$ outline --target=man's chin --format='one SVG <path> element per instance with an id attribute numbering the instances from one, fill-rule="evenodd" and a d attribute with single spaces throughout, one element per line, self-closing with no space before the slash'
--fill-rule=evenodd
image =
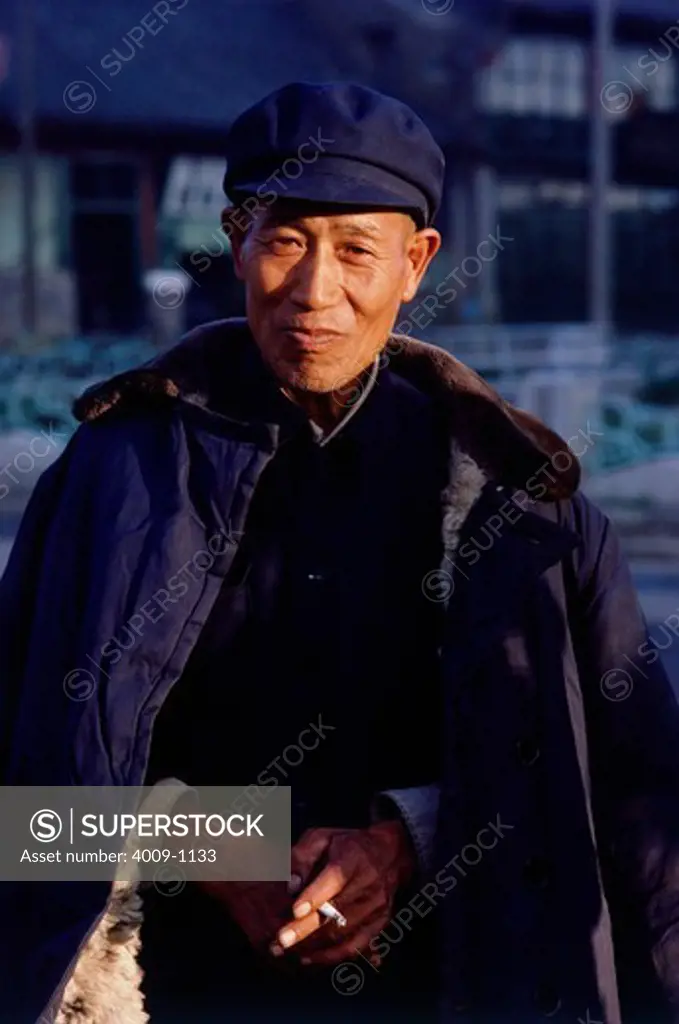
<path id="1" fill-rule="evenodd" d="M 338 364 L 334 366 L 321 365 L 311 360 L 303 363 L 292 363 L 285 361 L 277 366 L 277 375 L 284 385 L 302 392 L 318 394 L 327 394 L 341 392 L 356 381 L 367 368 L 359 369 L 354 365 L 350 366 Z"/>
<path id="2" fill-rule="evenodd" d="M 325 376 L 321 376 L 311 373 L 299 372 L 287 373 L 282 379 L 283 386 L 302 392 L 310 394 L 327 394 L 332 392 L 337 389 L 334 381 L 328 380 Z"/>
<path id="3" fill-rule="evenodd" d="M 278 376 L 283 385 L 301 392 L 317 394 L 326 394 L 335 391 L 338 385 L 338 376 L 336 372 L 330 372 L 327 367 L 322 369 L 311 365 L 298 365 L 292 366 L 288 363 L 278 368 Z M 340 378 L 340 385 L 344 378 Z"/>

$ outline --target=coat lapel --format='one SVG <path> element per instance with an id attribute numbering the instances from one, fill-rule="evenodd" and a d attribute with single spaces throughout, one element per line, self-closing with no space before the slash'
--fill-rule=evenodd
<path id="1" fill-rule="evenodd" d="M 448 573 L 450 594 L 447 604 L 444 657 L 453 659 L 457 675 L 462 669 L 471 671 L 487 651 L 520 622 L 526 597 L 535 580 L 572 551 L 579 541 L 573 532 L 552 522 L 529 510 L 523 511 L 505 488 L 487 480 L 462 524 L 458 535 L 443 534 L 445 552 L 440 571 Z"/>

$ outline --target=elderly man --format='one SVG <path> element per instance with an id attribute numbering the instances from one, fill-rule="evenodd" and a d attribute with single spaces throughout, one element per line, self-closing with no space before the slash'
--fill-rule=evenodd
<path id="1" fill-rule="evenodd" d="M 152 784 L 171 777 L 190 784 L 291 785 L 294 839 L 292 883 L 194 883 L 178 895 L 114 893 L 107 906 L 100 886 L 11 887 L 3 896 L 3 1002 L 13 1022 L 35 1020 L 49 1001 L 46 1020 L 98 1022 L 389 1020 L 425 1020 L 436 993 L 444 1021 L 622 1021 L 679 1018 L 679 711 L 651 641 L 609 521 L 580 494 L 577 455 L 597 439 L 587 426 L 567 444 L 534 418 L 516 409 L 452 356 L 394 330 L 401 304 L 412 301 L 441 241 L 432 224 L 441 196 L 444 162 L 425 124 L 399 102 L 357 85 L 296 83 L 270 95 L 235 121 L 228 137 L 225 226 L 246 292 L 247 319 L 205 324 L 155 361 L 88 390 L 75 407 L 81 424 L 61 459 L 42 476 L 23 522 L 2 587 L 4 778 L 13 784 Z M 90 699 L 70 701 L 67 684 L 76 665 L 93 665 Z M 328 921 L 319 908 L 328 901 L 347 922 Z M 439 286 L 430 313 L 452 292 Z"/>

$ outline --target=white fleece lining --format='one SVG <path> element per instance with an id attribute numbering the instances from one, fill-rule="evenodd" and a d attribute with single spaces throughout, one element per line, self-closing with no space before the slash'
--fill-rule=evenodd
<path id="1" fill-rule="evenodd" d="M 107 907 L 69 967 L 37 1024 L 147 1024 L 149 1017 L 143 1007 L 143 996 L 141 990 L 142 972 L 137 959 L 141 944 L 140 932 L 143 920 L 143 904 L 138 879 L 115 878 Z M 139 813 L 169 813 L 180 799 L 196 792 L 176 778 L 167 778 L 154 785 L 139 809 Z M 132 832 L 126 842 L 125 850 L 130 854 L 135 848 L 139 837 Z M 128 855 L 128 863 L 135 863 Z"/>

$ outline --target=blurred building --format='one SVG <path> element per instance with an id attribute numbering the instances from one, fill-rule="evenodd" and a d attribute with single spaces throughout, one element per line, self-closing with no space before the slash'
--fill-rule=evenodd
<path id="1" fill-rule="evenodd" d="M 459 299 L 440 314 L 439 322 L 572 323 L 588 320 L 590 119 L 594 104 L 605 103 L 615 136 L 614 185 L 610 193 L 614 240 L 613 318 L 620 329 L 675 330 L 679 315 L 679 290 L 673 285 L 679 245 L 679 110 L 679 13 L 674 0 L 617 0 L 616 35 L 603 96 L 592 96 L 592 0 L 370 0 L 344 0 L 341 7 L 320 0 L 160 0 L 150 8 L 133 0 L 103 6 L 87 0 L 12 0 L 0 10 L 0 338 L 15 336 L 22 320 L 20 268 L 26 254 L 22 180 L 32 177 L 34 234 L 30 252 L 42 333 L 139 333 L 148 322 L 149 301 L 143 284 L 152 270 L 187 271 L 192 281 L 182 313 L 190 322 L 242 310 L 242 298 L 218 229 L 223 163 L 220 156 L 225 128 L 241 110 L 287 80 L 356 80 L 399 96 L 426 118 L 447 153 L 448 183 L 440 219 L 447 245 L 446 262 L 457 267 L 497 230 L 513 240 L 479 277 L 468 277 Z M 35 139 L 19 153 L 22 122 Z"/>
<path id="2" fill-rule="evenodd" d="M 602 104 L 612 127 L 614 184 L 608 197 L 612 214 L 612 318 L 622 331 L 649 330 L 676 332 L 679 321 L 679 290 L 676 286 L 679 252 L 679 8 L 673 0 L 615 0 L 615 42 L 604 70 L 605 88 L 593 96 L 592 3 L 585 0 L 512 0 L 511 34 L 494 63 L 480 76 L 478 101 L 486 126 L 487 155 L 496 175 L 498 219 L 504 233 L 515 238 L 497 267 L 500 314 L 505 323 L 580 321 L 588 319 L 588 258 L 590 146 L 590 117 L 594 104 Z"/>
<path id="3" fill-rule="evenodd" d="M 228 275 L 228 259 L 217 273 L 215 259 L 224 252 L 224 239 L 218 231 L 223 163 L 219 158 L 226 127 L 241 110 L 287 81 L 357 80 L 398 95 L 425 115 L 444 144 L 473 143 L 473 72 L 489 46 L 497 43 L 503 0 L 457 0 L 455 6 L 444 0 L 408 0 L 345 0 L 341 11 L 324 0 L 160 0 L 150 8 L 133 0 L 102 6 L 86 0 L 66 0 L 57 7 L 48 0 L 14 0 L 0 12 L 0 216 L 4 225 L 0 245 L 0 294 L 6 297 L 0 316 L 0 339 L 16 333 L 21 310 L 19 268 L 26 254 L 22 180 L 33 180 L 34 238 L 29 262 L 34 264 L 42 331 L 126 334 L 140 330 L 148 319 L 144 280 L 153 269 L 181 267 L 190 272 L 189 319 L 240 311 L 237 284 Z M 27 154 L 27 125 L 34 138 Z M 23 122 L 24 153 L 19 152 Z"/>

